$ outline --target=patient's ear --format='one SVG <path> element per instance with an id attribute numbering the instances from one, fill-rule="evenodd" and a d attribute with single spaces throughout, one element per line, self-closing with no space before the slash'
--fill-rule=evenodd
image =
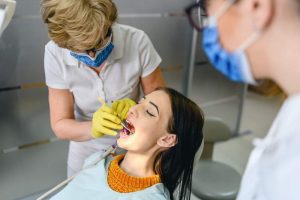
<path id="1" fill-rule="evenodd" d="M 177 136 L 174 134 L 168 134 L 170 133 L 166 134 L 158 139 L 157 144 L 161 147 L 172 147 L 176 145 L 177 143 Z"/>

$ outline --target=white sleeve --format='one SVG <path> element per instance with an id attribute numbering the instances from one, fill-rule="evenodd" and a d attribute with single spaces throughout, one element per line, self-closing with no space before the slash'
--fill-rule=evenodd
<path id="1" fill-rule="evenodd" d="M 139 43 L 139 49 L 141 65 L 143 70 L 142 75 L 142 77 L 145 77 L 152 73 L 159 65 L 161 62 L 162 61 L 161 58 L 155 49 L 152 43 L 147 35 L 143 32 L 143 34 L 140 42 Z"/>
<path id="2" fill-rule="evenodd" d="M 299 174 L 300 166 L 300 134 L 299 136 L 291 138 L 293 139 L 279 141 L 282 145 L 278 148 L 269 149 L 273 156 L 268 156 L 267 161 L 262 162 L 263 168 L 260 175 L 262 179 L 263 183 L 261 186 L 261 188 L 263 195 L 266 199 L 278 200 L 287 199 L 298 199 L 300 190 L 300 172 Z"/>
<path id="3" fill-rule="evenodd" d="M 63 66 L 62 62 L 59 62 L 59 56 L 62 56 L 57 54 L 55 51 L 55 47 L 52 41 L 51 41 L 45 46 L 44 65 L 45 75 L 46 81 L 46 85 L 49 87 L 57 89 L 68 89 L 68 85 L 66 81 L 64 79 L 64 73 Z"/>

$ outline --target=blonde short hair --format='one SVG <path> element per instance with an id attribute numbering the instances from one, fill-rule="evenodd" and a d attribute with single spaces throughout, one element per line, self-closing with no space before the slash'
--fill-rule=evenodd
<path id="1" fill-rule="evenodd" d="M 43 20 L 48 26 L 48 35 L 57 45 L 63 48 L 66 48 L 72 51 L 84 51 L 94 47 L 105 39 L 110 28 L 117 18 L 117 10 L 115 4 L 110 0 L 41 0 L 41 11 Z"/>

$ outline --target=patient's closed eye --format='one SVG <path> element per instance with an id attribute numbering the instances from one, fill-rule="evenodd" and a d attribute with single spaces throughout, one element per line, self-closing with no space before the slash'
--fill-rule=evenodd
<path id="1" fill-rule="evenodd" d="M 149 111 L 152 109 L 149 110 L 147 108 L 145 112 L 148 114 L 148 115 L 152 117 L 156 117 L 156 116 L 153 111 Z M 155 107 L 155 108 L 159 114 L 159 111 L 157 105 L 156 106 L 153 102 L 149 101 L 149 105 Z M 145 96 L 141 98 L 138 103 L 139 104 L 143 103 L 145 101 L 146 97 Z M 145 106 L 148 107 L 148 105 Z"/>
<path id="2" fill-rule="evenodd" d="M 148 111 L 150 110 L 146 110 L 147 114 L 151 116 L 152 117 L 157 117 L 155 115 L 150 112 Z"/>

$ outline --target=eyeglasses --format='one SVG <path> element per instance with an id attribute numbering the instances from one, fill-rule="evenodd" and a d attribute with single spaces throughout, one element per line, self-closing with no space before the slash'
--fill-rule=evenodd
<path id="1" fill-rule="evenodd" d="M 198 0 L 197 2 L 190 5 L 185 8 L 185 11 L 188 17 L 190 23 L 196 30 L 201 31 L 202 31 L 203 27 L 203 22 L 204 20 L 207 16 L 205 0 Z"/>
<path id="2" fill-rule="evenodd" d="M 105 38 L 106 38 L 110 37 L 109 38 L 106 44 L 104 45 L 101 43 L 104 41 L 101 41 L 98 43 L 97 44 L 94 48 L 86 50 L 86 52 L 87 54 L 92 51 L 93 53 L 97 53 L 96 52 L 101 50 L 105 48 L 109 45 L 112 40 L 112 31 L 110 27 L 107 33 Z"/>

